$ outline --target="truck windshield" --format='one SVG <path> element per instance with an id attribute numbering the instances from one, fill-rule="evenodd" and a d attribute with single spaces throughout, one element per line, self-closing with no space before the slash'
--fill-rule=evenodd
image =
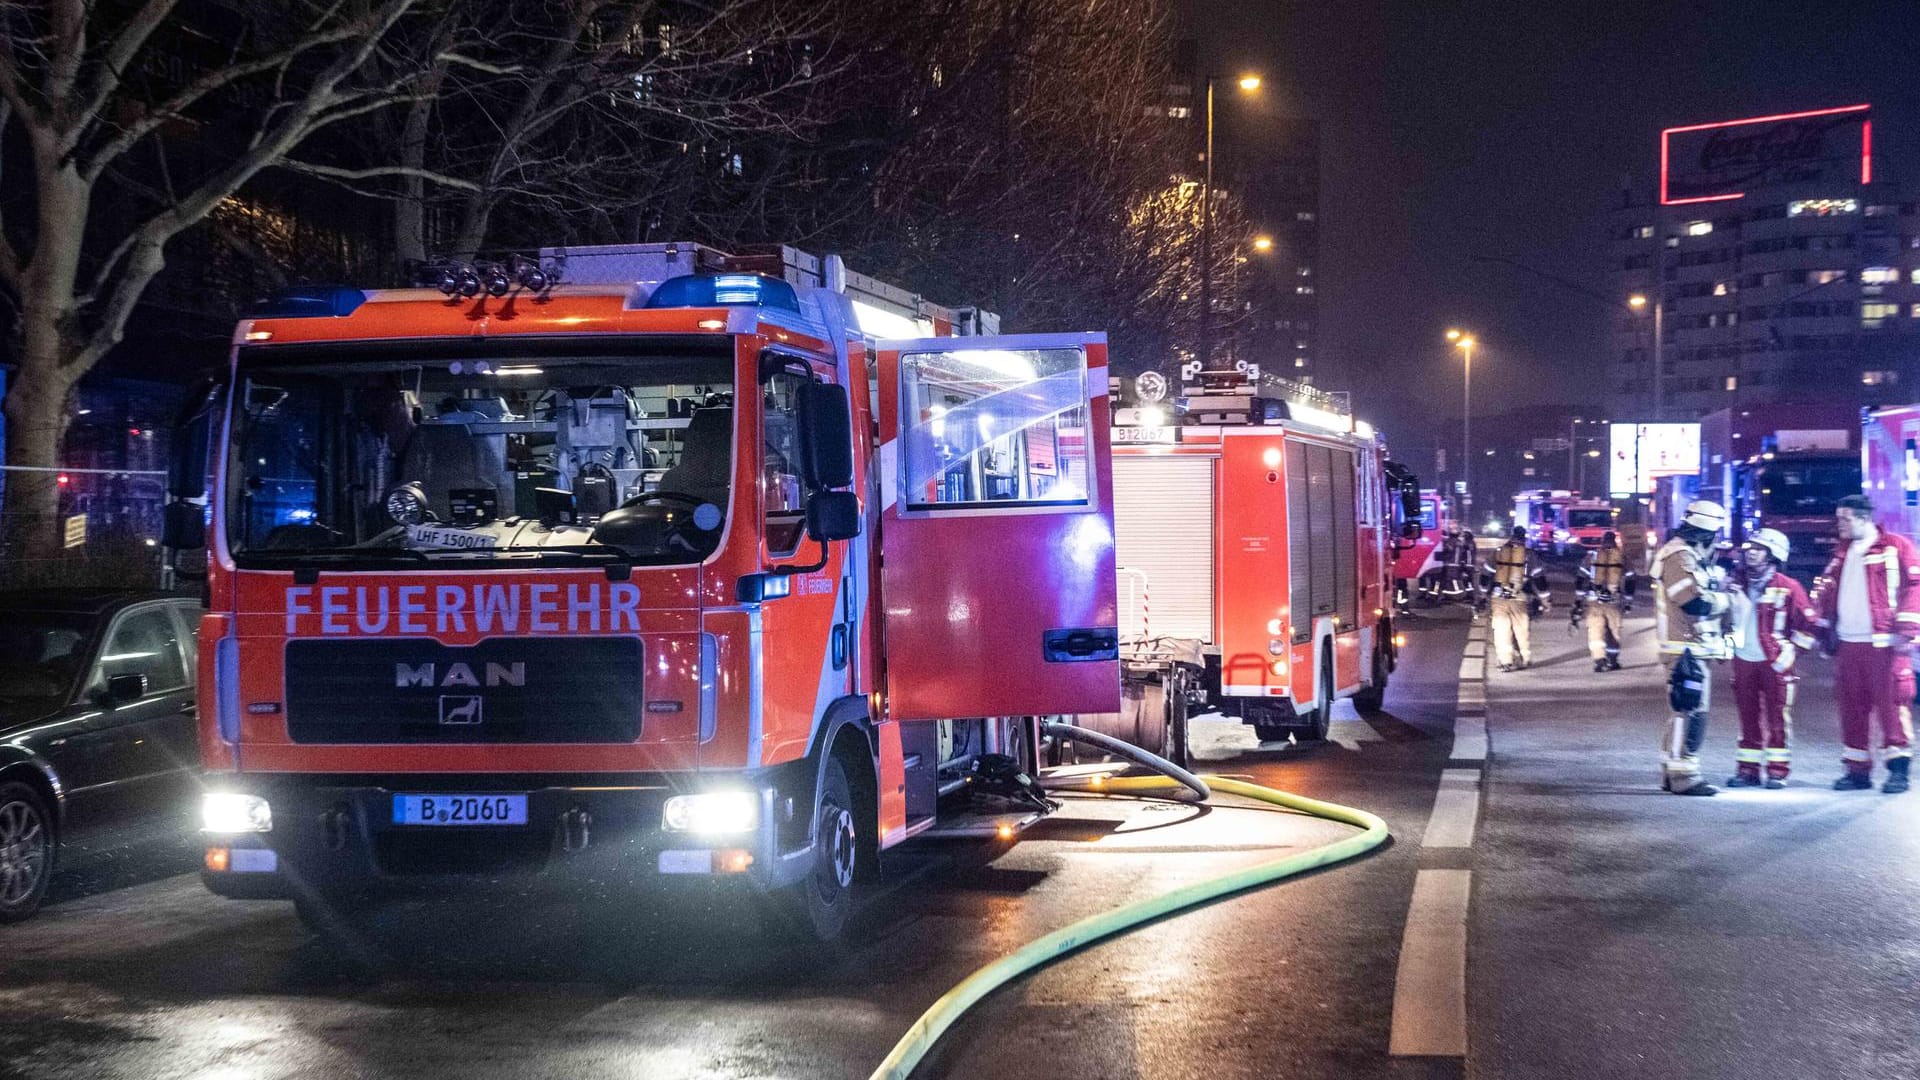
<path id="1" fill-rule="evenodd" d="M 1845 495 L 1861 493 L 1861 472 L 1857 461 L 1829 461 L 1771 465 L 1761 470 L 1758 479 L 1762 515 L 1831 516 L 1839 499 Z"/>
<path id="2" fill-rule="evenodd" d="M 1606 528 L 1612 525 L 1612 515 L 1609 509 L 1573 509 L 1568 512 L 1568 527 L 1573 528 Z"/>
<path id="3" fill-rule="evenodd" d="M 413 353 L 386 360 L 360 346 L 333 356 L 312 348 L 291 354 L 262 347 L 243 351 L 233 409 L 226 524 L 231 549 L 243 567 L 378 562 L 407 566 L 448 560 L 609 558 L 655 565 L 700 562 L 719 545 L 729 501 L 734 426 L 731 360 L 727 351 L 579 358 L 542 355 L 483 359 Z M 624 508 L 618 548 L 600 542 L 593 527 L 615 508 Z"/>

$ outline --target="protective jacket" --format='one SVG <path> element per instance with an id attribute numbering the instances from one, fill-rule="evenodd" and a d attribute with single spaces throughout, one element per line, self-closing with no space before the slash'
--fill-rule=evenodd
<path id="1" fill-rule="evenodd" d="M 1694 548 L 1675 535 L 1656 552 L 1652 570 L 1655 587 L 1656 639 L 1661 654 L 1672 656 L 1690 651 L 1700 659 L 1727 659 L 1731 654 L 1719 624 L 1730 605 L 1729 597 L 1712 587 L 1712 578 Z"/>
<path id="2" fill-rule="evenodd" d="M 1589 555 L 1587 564 L 1581 571 L 1583 578 L 1581 591 L 1587 599 L 1602 602 L 1614 602 L 1624 597 L 1626 580 L 1630 576 L 1626 570 L 1623 551 L 1616 547 L 1599 549 Z"/>
<path id="3" fill-rule="evenodd" d="M 1872 619 L 1873 646 L 1887 648 L 1902 639 L 1910 641 L 1920 636 L 1920 552 L 1908 538 L 1882 530 L 1862 556 L 1867 577 L 1867 596 Z M 1816 625 L 1822 633 L 1831 633 L 1838 624 L 1840 582 L 1850 544 L 1843 540 L 1822 576 L 1817 581 L 1811 600 Z"/>
<path id="4" fill-rule="evenodd" d="M 1781 675 L 1792 671 L 1800 651 L 1813 646 L 1814 615 L 1806 591 L 1797 581 L 1777 570 L 1768 569 L 1759 581 L 1761 590 L 1755 603 L 1754 624 L 1758 632 L 1758 644 L 1772 670 Z M 1734 579 L 1737 586 L 1751 594 L 1751 586 L 1758 576 L 1744 567 L 1736 572 Z"/>
<path id="5" fill-rule="evenodd" d="M 1523 542 L 1510 539 L 1496 551 L 1491 561 L 1483 565 L 1483 574 L 1487 577 L 1491 595 L 1495 598 L 1515 598 L 1525 595 L 1533 595 L 1539 591 L 1538 572 L 1532 565 L 1529 551 Z"/>

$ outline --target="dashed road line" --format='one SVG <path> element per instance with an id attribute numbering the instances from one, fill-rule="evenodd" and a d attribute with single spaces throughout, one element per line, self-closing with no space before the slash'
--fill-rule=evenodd
<path id="1" fill-rule="evenodd" d="M 1481 769 L 1444 769 L 1422 843 L 1427 848 L 1467 848 L 1472 846 L 1479 808 Z"/>
<path id="2" fill-rule="evenodd" d="M 1481 715 L 1458 715 L 1454 724 L 1454 740 L 1450 758 L 1455 761 L 1485 761 L 1489 748 L 1485 720 L 1483 711 Z"/>
<path id="3" fill-rule="evenodd" d="M 1418 870 L 1400 951 L 1392 1013 L 1389 1052 L 1391 1056 L 1430 1056 L 1463 1057 L 1466 1052 L 1466 941 L 1468 904 L 1471 891 L 1471 871 L 1452 869 Z"/>

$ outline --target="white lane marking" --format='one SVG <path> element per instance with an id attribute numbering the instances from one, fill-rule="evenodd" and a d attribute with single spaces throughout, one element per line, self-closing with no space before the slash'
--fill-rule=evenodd
<path id="1" fill-rule="evenodd" d="M 1464 870 L 1431 869 L 1418 871 L 1399 956 L 1393 1004 L 1389 1051 L 1392 1056 L 1434 1056 L 1463 1057 L 1466 1052 L 1466 924 L 1472 872 Z"/>
<path id="2" fill-rule="evenodd" d="M 1480 798 L 1480 769 L 1447 769 L 1443 771 L 1433 808 L 1423 837 L 1423 846 L 1430 848 L 1464 848 L 1472 846 Z"/>
<path id="3" fill-rule="evenodd" d="M 1458 678 L 1462 684 L 1477 682 L 1484 679 L 1486 663 L 1484 658 L 1470 658 L 1462 659 L 1459 669 Z"/>
<path id="4" fill-rule="evenodd" d="M 1454 731 L 1454 739 L 1451 758 L 1457 761 L 1462 760 L 1485 761 L 1489 748 L 1484 716 L 1463 716 L 1456 716 Z"/>
<path id="5" fill-rule="evenodd" d="M 1469 641 L 1462 656 L 1469 658 L 1484 658 L 1487 651 L 1487 641 Z"/>

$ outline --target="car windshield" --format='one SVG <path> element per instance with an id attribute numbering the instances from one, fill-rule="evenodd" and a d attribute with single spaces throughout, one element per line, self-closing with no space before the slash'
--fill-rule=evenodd
<path id="1" fill-rule="evenodd" d="M 1861 493 L 1861 470 L 1856 462 L 1824 462 L 1773 465 L 1761 471 L 1759 480 L 1762 515 L 1831 516 L 1841 496 Z"/>
<path id="2" fill-rule="evenodd" d="M 0 619 L 0 699 L 59 701 L 71 691 L 86 657 L 88 640 L 95 620 L 86 615 L 51 612 L 7 611 L 4 619 Z"/>
<path id="3" fill-rule="evenodd" d="M 1612 518 L 1610 510 L 1600 509 L 1575 509 L 1568 512 L 1568 527 L 1573 528 L 1604 528 L 1610 526 Z"/>
<path id="4" fill-rule="evenodd" d="M 619 558 L 653 565 L 698 562 L 715 550 L 724 529 L 732 467 L 733 411 L 731 360 L 727 351 L 576 357 L 527 354 L 511 358 L 408 354 L 383 360 L 361 348 L 333 355 L 307 350 L 289 355 L 258 347 L 243 355 L 234 409 L 227 526 L 231 549 L 244 566 L 380 561 L 400 567 L 447 560 Z M 603 544 L 594 531 L 602 516 L 625 506 L 619 546 Z"/>

